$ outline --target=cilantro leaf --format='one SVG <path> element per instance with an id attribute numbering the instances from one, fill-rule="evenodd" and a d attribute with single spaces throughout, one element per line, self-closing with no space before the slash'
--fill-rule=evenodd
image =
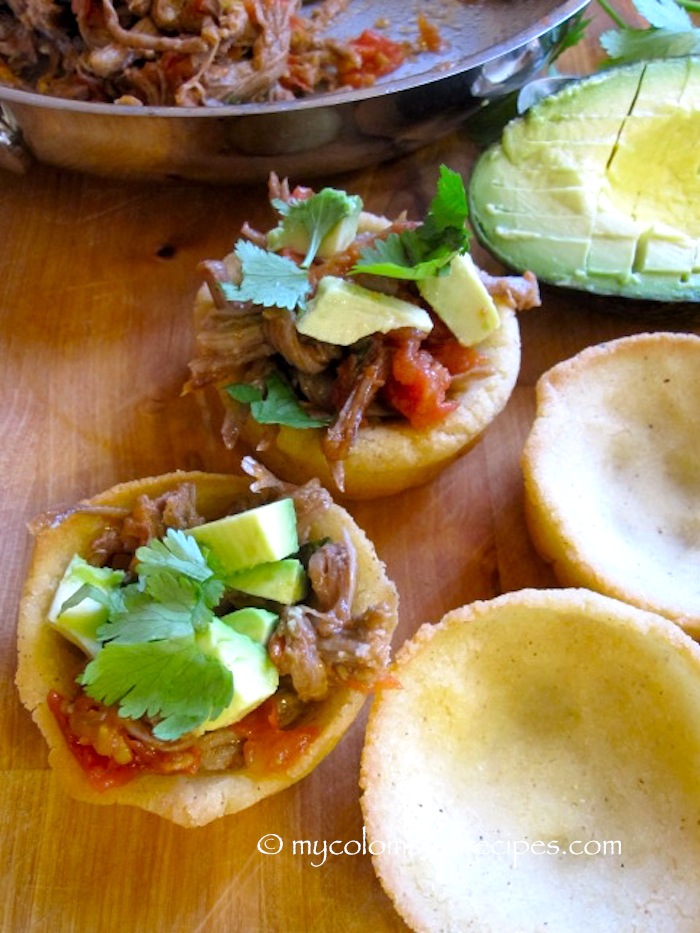
<path id="1" fill-rule="evenodd" d="M 247 384 L 233 384 L 226 387 L 227 393 L 236 400 L 250 405 L 252 417 L 260 424 L 278 424 L 300 429 L 321 427 L 329 423 L 331 417 L 314 417 L 309 415 L 302 406 L 289 383 L 279 373 L 272 373 L 265 379 L 265 392 L 258 388 Z"/>
<path id="2" fill-rule="evenodd" d="M 218 604 L 224 593 L 224 581 L 215 575 L 215 570 L 209 564 L 196 539 L 180 530 L 168 529 L 164 538 L 150 542 L 136 550 L 136 569 L 139 575 L 138 588 L 154 601 L 169 606 L 172 612 L 180 618 L 186 613 L 194 630 L 200 630 L 209 623 L 211 614 L 209 610 Z M 115 622 L 121 619 L 131 608 L 124 610 L 113 604 L 110 613 L 110 619 Z"/>
<path id="3" fill-rule="evenodd" d="M 282 224 L 268 235 L 273 241 L 277 238 L 282 239 L 287 235 L 293 236 L 296 230 L 300 230 L 308 242 L 305 258 L 301 264 L 302 268 L 308 268 L 314 259 L 323 240 L 339 222 L 354 214 L 359 214 L 363 203 L 360 198 L 332 188 L 324 188 L 319 192 L 303 199 L 293 198 L 286 202 L 276 198 L 271 202 L 283 217 Z"/>
<path id="4" fill-rule="evenodd" d="M 240 284 L 222 283 L 223 294 L 228 300 L 250 302 L 265 307 L 278 307 L 293 311 L 297 306 L 304 307 L 311 288 L 306 271 L 289 258 L 268 251 L 246 240 L 239 240 L 234 249 L 241 264 L 242 276 Z"/>
<path id="5" fill-rule="evenodd" d="M 78 679 L 88 695 L 107 705 L 119 704 L 119 714 L 124 718 L 158 717 L 159 721 L 153 730 L 156 737 L 165 740 L 175 739 L 218 715 L 231 701 L 233 694 L 233 680 L 231 672 L 219 659 L 203 653 L 192 636 L 171 639 L 137 644 L 107 644 L 89 663 Z"/>
<path id="6" fill-rule="evenodd" d="M 351 271 L 352 275 L 360 273 L 381 275 L 408 280 L 419 280 L 434 274 L 449 263 L 454 256 L 468 249 L 470 234 L 466 226 L 468 215 L 467 197 L 463 181 L 459 174 L 442 165 L 435 195 L 422 225 L 398 234 L 390 234 L 385 240 L 377 240 L 374 245 L 363 250 L 358 261 Z"/>
<path id="7" fill-rule="evenodd" d="M 463 181 L 460 175 L 443 165 L 440 170 L 440 174 L 437 184 L 437 192 L 432 201 L 422 229 L 425 237 L 432 240 L 441 238 L 445 232 L 455 228 L 460 231 L 464 228 L 468 215 L 467 197 Z"/>
<path id="8" fill-rule="evenodd" d="M 683 32 L 652 28 L 644 29 L 610 30 L 600 35 L 600 43 L 610 58 L 619 63 L 692 54 L 700 51 L 700 29 Z"/>
<path id="9" fill-rule="evenodd" d="M 184 636 L 206 629 L 214 615 L 202 594 L 199 585 L 170 574 L 160 574 L 152 581 L 154 585 L 145 593 L 140 582 L 114 592 L 109 604 L 109 619 L 98 628 L 97 637 L 104 644 L 108 642 L 127 644 Z M 223 583 L 217 581 L 218 591 L 223 594 Z"/>
<path id="10" fill-rule="evenodd" d="M 693 28 L 692 22 L 688 13 L 673 0 L 634 0 L 634 4 L 639 14 L 645 18 L 652 27 L 660 29 L 682 30 Z"/>
<path id="11" fill-rule="evenodd" d="M 686 9 L 698 9 L 695 3 L 672 0 L 634 0 L 634 5 L 638 13 L 648 21 L 650 27 L 642 29 L 629 27 L 606 0 L 598 0 L 601 6 L 620 28 L 608 30 L 601 35 L 599 41 L 611 60 L 617 63 L 626 63 L 656 58 L 673 57 L 697 53 L 700 49 L 700 29 L 695 27 Z"/>
<path id="12" fill-rule="evenodd" d="M 164 539 L 155 539 L 136 550 L 136 569 L 139 576 L 147 577 L 157 571 L 169 570 L 193 580 L 202 582 L 212 577 L 214 572 L 208 564 L 195 538 L 178 529 L 168 528 Z"/>
<path id="13" fill-rule="evenodd" d="M 103 644 L 134 644 L 188 636 L 193 633 L 193 608 L 189 606 L 156 602 L 140 592 L 122 611 L 114 612 L 109 621 L 99 627 L 97 635 Z"/>

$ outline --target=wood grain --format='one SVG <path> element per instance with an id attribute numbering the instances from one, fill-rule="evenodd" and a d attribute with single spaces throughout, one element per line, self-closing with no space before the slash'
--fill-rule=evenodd
<path id="1" fill-rule="evenodd" d="M 5 578 L 0 619 L 0 926 L 3 931 L 197 931 L 378 933 L 405 929 L 374 877 L 368 854 L 355 854 L 363 836 L 357 781 L 365 713 L 331 756 L 303 783 L 243 814 L 200 829 L 186 831 L 140 811 L 84 806 L 65 799 L 47 770 L 45 745 L 18 700 L 14 685 L 16 612 L 30 546 L 26 522 L 44 509 L 71 502 L 123 480 L 181 467 L 226 470 L 236 466 L 194 398 L 180 396 L 191 348 L 190 307 L 199 282 L 197 262 L 227 253 L 243 220 L 265 224 L 265 189 L 130 185 L 33 167 L 25 177 L 0 173 L 0 331 L 2 367 L 0 422 L 0 507 Z M 546 292 L 544 308 L 522 315 L 523 360 L 519 383 L 507 408 L 480 445 L 426 488 L 388 500 L 351 506 L 352 512 L 374 541 L 401 593 L 401 621 L 395 644 L 454 606 L 525 586 L 552 586 L 551 571 L 536 558 L 523 523 L 519 455 L 534 414 L 534 383 L 545 369 L 589 344 L 650 328 L 645 319 L 620 315 L 581 296 Z M 418 215 L 426 208 L 441 161 L 468 175 L 476 153 L 462 132 L 396 162 L 332 179 L 334 185 L 358 192 L 373 211 Z M 608 23 L 596 7 L 587 43 L 568 54 L 571 69 L 589 71 L 599 56 L 595 36 Z M 278 855 L 261 854 L 257 842 L 268 833 L 277 835 L 285 846 Z M 323 845 L 335 841 L 348 851 L 323 858 Z M 293 845 L 306 840 L 317 847 L 315 856 Z M 477 250 L 477 257 L 494 270 L 493 261 Z"/>

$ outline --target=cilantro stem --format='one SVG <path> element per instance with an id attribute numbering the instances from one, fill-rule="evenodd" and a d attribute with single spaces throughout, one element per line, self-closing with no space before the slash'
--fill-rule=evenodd
<path id="1" fill-rule="evenodd" d="M 602 8 L 618 27 L 625 29 L 629 26 L 616 10 L 605 0 L 598 0 L 598 4 Z"/>
<path id="2" fill-rule="evenodd" d="M 688 11 L 693 12 L 700 12 L 700 2 L 697 0 L 676 0 L 677 4 Z"/>

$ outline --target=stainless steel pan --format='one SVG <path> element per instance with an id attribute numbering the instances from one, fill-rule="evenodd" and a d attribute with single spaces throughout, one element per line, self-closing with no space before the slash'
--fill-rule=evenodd
<path id="1" fill-rule="evenodd" d="M 0 86 L 0 167 L 25 172 L 34 160 L 61 167 L 109 176 L 140 179 L 185 179 L 216 183 L 243 183 L 265 179 L 271 170 L 297 179 L 344 172 L 409 152 L 450 132 L 485 103 L 527 83 L 555 55 L 575 16 L 589 0 L 434 0 L 429 5 L 403 0 L 356 0 L 331 26 L 333 36 L 352 37 L 381 19 L 389 24 L 386 33 L 399 40 L 410 35 L 420 8 L 439 29 L 445 50 L 416 56 L 370 89 L 329 93 L 291 102 L 234 105 L 212 108 L 137 107 L 69 101 Z"/>

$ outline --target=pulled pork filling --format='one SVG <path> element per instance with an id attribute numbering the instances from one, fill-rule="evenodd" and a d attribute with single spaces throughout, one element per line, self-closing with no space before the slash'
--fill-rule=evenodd
<path id="1" fill-rule="evenodd" d="M 422 16 L 418 17 L 416 41 L 394 41 L 368 28 L 355 38 L 342 40 L 324 34 L 350 0 L 319 0 L 307 15 L 302 15 L 302 0 L 72 0 L 0 0 L 0 83 L 74 100 L 167 106 L 203 106 L 292 99 L 344 87 L 366 86 L 395 69 L 411 53 L 437 50 L 439 40 Z"/>
<path id="2" fill-rule="evenodd" d="M 388 609 L 381 604 L 354 615 L 352 609 L 357 582 L 355 549 L 347 534 L 342 541 L 311 541 L 309 527 L 328 509 L 332 499 L 316 480 L 299 487 L 284 483 L 249 457 L 242 464 L 253 478 L 249 495 L 239 496 L 228 511 L 228 515 L 287 496 L 294 498 L 301 553 L 308 553 L 309 594 L 304 603 L 285 607 L 258 599 L 254 604 L 272 609 L 280 618 L 267 650 L 281 677 L 277 693 L 238 723 L 196 736 L 186 735 L 175 741 L 162 741 L 152 734 L 153 723 L 146 718 L 136 721 L 121 718 L 116 710 L 88 697 L 81 689 L 72 697 L 50 694 L 49 705 L 72 751 L 83 765 L 94 787 L 106 788 L 121 783 L 140 772 L 163 774 L 229 770 L 246 765 L 271 770 L 283 768 L 317 736 L 317 728 L 307 724 L 305 715 L 337 685 L 346 684 L 368 690 L 387 668 L 390 650 L 386 630 L 389 620 Z M 185 483 L 156 499 L 143 495 L 131 510 L 113 518 L 103 533 L 91 543 L 90 563 L 130 570 L 136 549 L 156 537 L 162 537 L 168 528 L 187 529 L 205 521 L 197 511 L 195 486 Z M 218 610 L 223 614 L 240 606 L 253 604 L 253 597 L 227 592 Z"/>

